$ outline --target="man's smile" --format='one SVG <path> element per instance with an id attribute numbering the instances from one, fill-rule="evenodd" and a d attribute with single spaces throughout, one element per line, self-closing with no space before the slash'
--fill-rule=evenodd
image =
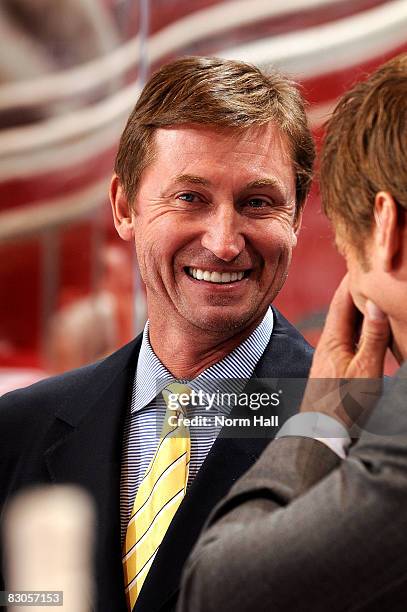
<path id="1" fill-rule="evenodd" d="M 184 270 L 189 277 L 198 281 L 202 281 L 217 284 L 222 284 L 239 283 L 250 275 L 251 269 L 228 271 L 215 270 L 210 270 L 194 267 L 185 267 Z"/>

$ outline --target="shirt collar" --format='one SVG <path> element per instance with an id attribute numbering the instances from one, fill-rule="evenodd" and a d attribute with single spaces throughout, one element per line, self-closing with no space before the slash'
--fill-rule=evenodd
<path id="1" fill-rule="evenodd" d="M 194 390 L 209 389 L 208 384 L 212 380 L 220 380 L 225 381 L 224 390 L 235 391 L 242 388 L 242 383 L 232 383 L 236 380 L 245 381 L 251 377 L 257 364 L 268 344 L 272 333 L 274 321 L 273 312 L 270 306 L 262 320 L 249 337 L 221 360 L 200 373 L 194 380 L 187 382 Z M 132 413 L 145 407 L 170 383 L 175 379 L 154 353 L 149 340 L 149 322 L 147 321 L 144 330 L 134 381 L 131 408 Z M 231 386 L 227 385 L 227 381 L 231 379 Z"/>

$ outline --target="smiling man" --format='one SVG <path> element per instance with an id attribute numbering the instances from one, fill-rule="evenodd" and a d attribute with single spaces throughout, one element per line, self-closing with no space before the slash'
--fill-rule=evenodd
<path id="1" fill-rule="evenodd" d="M 94 497 L 98 514 L 96 558 L 97 609 L 104 612 L 174 610 L 182 567 L 209 513 L 233 483 L 259 456 L 270 438 L 222 435 L 210 420 L 209 426 L 193 426 L 193 417 L 207 416 L 209 406 L 182 405 L 176 415 L 187 412 L 191 426 L 181 424 L 171 429 L 167 413 L 175 397 L 194 397 L 209 381 L 248 382 L 266 378 L 306 377 L 311 362 L 311 348 L 271 304 L 285 282 L 311 180 L 314 147 L 300 94 L 292 82 L 277 74 L 267 75 L 247 64 L 210 58 L 184 58 L 162 67 L 147 83 L 122 135 L 111 185 L 111 201 L 115 226 L 122 239 L 133 242 L 147 294 L 148 320 L 143 334 L 118 352 L 97 364 L 4 397 L 0 410 L 1 431 L 6 433 L 0 452 L 2 502 L 17 489 L 32 482 L 73 482 L 83 485 Z M 235 413 L 236 406 L 228 405 L 223 414 Z"/>
<path id="2" fill-rule="evenodd" d="M 275 124 L 268 124 L 238 130 L 215 125 L 204 126 L 184 124 L 158 129 L 154 135 L 154 160 L 144 172 L 136 195 L 130 206 L 123 179 L 116 175 L 112 182 L 112 201 L 116 229 L 124 240 L 134 240 L 140 269 L 147 289 L 150 341 L 162 363 L 171 363 L 171 373 L 182 378 L 194 377 L 229 353 L 253 332 L 263 319 L 268 307 L 281 288 L 286 278 L 302 210 L 296 207 L 295 173 L 290 154 L 289 141 Z"/>

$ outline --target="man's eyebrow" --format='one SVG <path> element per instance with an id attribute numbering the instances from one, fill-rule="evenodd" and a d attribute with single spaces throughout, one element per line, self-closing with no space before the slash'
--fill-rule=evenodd
<path id="1" fill-rule="evenodd" d="M 272 188 L 278 191 L 282 198 L 284 198 L 285 190 L 283 185 L 277 179 L 265 177 L 266 178 L 257 179 L 248 183 L 241 191 L 247 191 L 252 189 L 267 188 Z M 188 174 L 179 174 L 172 180 L 173 184 L 184 184 L 186 183 L 200 185 L 208 187 L 212 185 L 211 181 L 200 176 Z"/>
<path id="2" fill-rule="evenodd" d="M 246 185 L 245 189 L 261 188 L 266 187 L 272 187 L 277 188 L 281 191 L 282 191 L 282 187 L 279 181 L 273 178 L 264 178 L 262 179 L 258 179 L 251 182 Z"/>
<path id="3" fill-rule="evenodd" d="M 201 177 L 194 175 L 186 174 L 182 174 L 177 176 L 173 179 L 173 183 L 189 183 L 206 186 L 210 186 L 211 185 L 210 181 Z"/>
<path id="4" fill-rule="evenodd" d="M 275 197 L 279 200 L 281 204 L 287 202 L 289 195 L 285 186 L 278 179 L 270 177 L 266 177 L 259 179 L 255 180 L 247 184 L 246 187 L 241 191 L 245 192 L 249 191 L 253 189 L 257 189 L 268 188 L 273 190 Z"/>

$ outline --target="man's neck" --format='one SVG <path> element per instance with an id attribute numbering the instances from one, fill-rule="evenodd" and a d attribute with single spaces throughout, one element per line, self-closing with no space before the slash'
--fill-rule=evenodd
<path id="1" fill-rule="evenodd" d="M 171 373 L 175 378 L 192 380 L 202 372 L 220 361 L 247 339 L 260 323 L 265 314 L 251 322 L 245 328 L 223 332 L 210 332 L 196 328 L 192 330 L 187 330 L 174 326 L 165 326 L 165 329 L 150 319 L 149 326 L 149 339 L 153 350 L 162 363 Z"/>

